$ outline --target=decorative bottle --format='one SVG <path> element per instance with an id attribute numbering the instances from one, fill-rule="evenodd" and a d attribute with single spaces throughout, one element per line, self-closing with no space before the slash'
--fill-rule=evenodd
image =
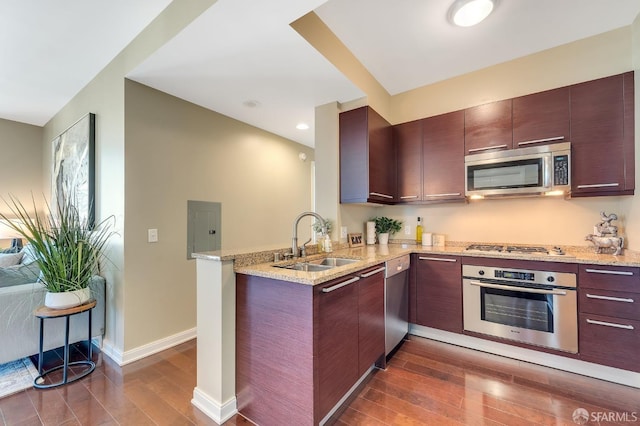
<path id="1" fill-rule="evenodd" d="M 418 245 L 422 244 L 422 240 L 423 228 L 421 220 L 421 217 L 418 217 L 417 221 L 416 232 L 416 244 Z"/>

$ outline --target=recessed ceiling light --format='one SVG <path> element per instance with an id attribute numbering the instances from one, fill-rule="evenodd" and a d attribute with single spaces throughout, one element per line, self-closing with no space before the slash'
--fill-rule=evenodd
<path id="1" fill-rule="evenodd" d="M 296 129 L 301 130 L 307 130 L 309 129 L 309 125 L 305 123 L 301 122 L 296 125 Z"/>
<path id="2" fill-rule="evenodd" d="M 255 108 L 260 106 L 260 102 L 256 100 L 246 100 L 248 101 L 244 101 L 243 104 L 246 107 L 251 108 Z"/>
<path id="3" fill-rule="evenodd" d="M 489 16 L 496 6 L 497 0 L 456 0 L 449 10 L 449 20 L 454 24 L 458 26 L 465 27 L 476 25 Z"/>

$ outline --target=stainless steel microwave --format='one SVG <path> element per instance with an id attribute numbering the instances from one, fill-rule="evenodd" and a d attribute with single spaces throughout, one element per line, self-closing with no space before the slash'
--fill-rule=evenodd
<path id="1" fill-rule="evenodd" d="M 570 193 L 571 187 L 571 147 L 569 142 L 555 144 L 474 154 L 465 156 L 465 172 L 466 176 L 465 193 L 466 197 L 475 198 L 512 196 L 555 195 L 565 195 Z"/>

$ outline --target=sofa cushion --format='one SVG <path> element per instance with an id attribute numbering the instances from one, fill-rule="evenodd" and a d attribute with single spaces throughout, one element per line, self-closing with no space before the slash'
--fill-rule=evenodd
<path id="1" fill-rule="evenodd" d="M 36 282 L 38 279 L 40 272 L 37 263 L 33 263 L 26 265 L 16 265 L 4 268 L 0 268 L 0 288 L 7 287 Z"/>
<path id="2" fill-rule="evenodd" d="M 4 253 L 0 254 L 0 267 L 8 267 L 12 266 L 17 265 L 19 264 L 23 256 L 23 252 L 18 252 L 20 253 Z"/>

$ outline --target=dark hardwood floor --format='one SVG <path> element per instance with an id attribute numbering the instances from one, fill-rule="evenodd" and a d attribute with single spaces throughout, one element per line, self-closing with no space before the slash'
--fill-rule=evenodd
<path id="1" fill-rule="evenodd" d="M 449 424 L 498 425 L 576 425 L 571 416 L 577 408 L 585 408 L 591 417 L 586 424 L 640 424 L 640 390 L 419 338 L 413 337 L 402 346 L 385 371 L 375 371 L 333 420 L 336 425 L 445 425 Z M 0 425 L 215 425 L 212 421 L 190 403 L 196 380 L 196 344 L 194 340 L 123 367 L 98 353 L 94 357 L 97 363 L 96 370 L 88 377 L 63 387 L 47 390 L 28 389 L 0 400 Z M 247 425 L 252 424 L 240 416 L 235 416 L 224 425 Z M 60 354 L 51 352 L 46 358 L 47 363 L 55 362 Z"/>

